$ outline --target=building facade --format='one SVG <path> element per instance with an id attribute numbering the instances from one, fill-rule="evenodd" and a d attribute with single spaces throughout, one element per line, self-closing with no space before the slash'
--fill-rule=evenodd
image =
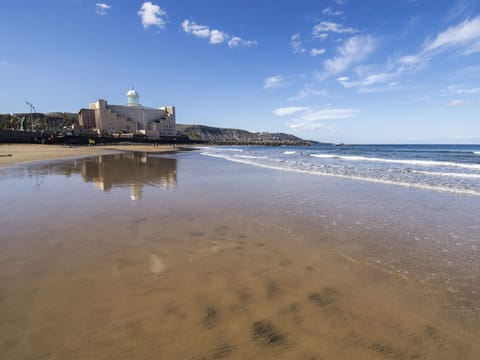
<path id="1" fill-rule="evenodd" d="M 84 109 L 84 108 L 79 110 L 78 115 L 79 126 L 85 129 L 93 129 L 96 127 L 95 118 L 95 111 L 90 109 Z"/>
<path id="2" fill-rule="evenodd" d="M 127 105 L 109 105 L 106 100 L 100 99 L 95 102 L 90 104 L 89 109 L 94 112 L 95 127 L 100 133 L 113 134 L 125 133 L 142 134 L 154 139 L 163 136 L 176 136 L 175 106 L 167 106 L 156 108 L 142 106 L 139 101 L 139 93 L 133 89 L 127 92 Z M 84 111 L 86 117 L 88 112 Z"/>

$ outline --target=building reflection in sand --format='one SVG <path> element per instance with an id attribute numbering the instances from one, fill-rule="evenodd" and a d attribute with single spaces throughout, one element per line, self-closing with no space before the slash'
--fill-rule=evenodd
<path id="1" fill-rule="evenodd" d="M 168 190 L 172 190 L 176 188 L 177 180 L 177 164 L 176 159 L 156 157 L 140 153 L 129 153 L 125 154 L 107 155 L 84 160 L 81 166 L 81 174 L 84 181 L 93 183 L 96 188 L 103 191 L 108 191 L 113 188 L 118 187 L 130 187 L 130 196 L 132 200 L 141 200 L 144 186 L 156 186 Z"/>
<path id="2" fill-rule="evenodd" d="M 177 160 L 173 158 L 168 158 L 142 153 L 120 153 L 122 154 L 106 155 L 82 159 L 70 160 L 61 160 L 44 163 L 31 164 L 24 166 L 13 167 L 10 171 L 10 176 L 18 178 L 35 177 L 38 190 L 42 187 L 43 177 L 53 174 L 69 177 L 79 173 L 85 182 L 91 182 L 97 189 L 107 192 L 114 188 L 130 187 L 130 196 L 132 200 L 141 200 L 144 187 L 159 187 L 166 190 L 174 190 L 177 185 Z M 0 178 L 0 182 L 4 179 Z"/>

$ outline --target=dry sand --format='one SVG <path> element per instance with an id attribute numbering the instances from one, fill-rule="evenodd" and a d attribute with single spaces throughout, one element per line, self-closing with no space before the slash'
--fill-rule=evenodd
<path id="1" fill-rule="evenodd" d="M 30 144 L 0 144 L 0 167 L 3 167 L 25 162 L 48 160 L 64 158 L 71 158 L 89 156 L 103 155 L 120 151 L 153 152 L 168 152 L 175 151 L 176 147 L 172 145 L 160 145 L 156 148 L 151 145 L 121 145 L 91 146 L 93 147 L 81 146 L 48 145 Z"/>

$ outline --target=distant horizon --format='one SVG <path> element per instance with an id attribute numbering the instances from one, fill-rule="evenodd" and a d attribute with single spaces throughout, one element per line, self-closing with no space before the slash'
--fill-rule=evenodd
<path id="1" fill-rule="evenodd" d="M 177 122 L 254 131 L 282 132 L 321 142 L 368 144 L 453 144 L 480 143 L 480 2 L 473 0 L 396 0 L 388 2 L 340 0 L 258 1 L 232 0 L 227 3 L 217 0 L 193 1 L 162 0 L 121 2 L 113 0 L 26 0 L 22 2 L 4 0 L 0 17 L 3 51 L 0 55 L 0 75 L 3 84 L 0 99 L 0 113 L 28 113 L 27 100 L 40 112 L 47 113 L 56 108 L 68 109 L 72 113 L 101 97 L 112 104 L 126 104 L 126 93 L 133 85 L 140 94 L 140 103 L 154 107 L 172 105 L 176 107 Z"/>

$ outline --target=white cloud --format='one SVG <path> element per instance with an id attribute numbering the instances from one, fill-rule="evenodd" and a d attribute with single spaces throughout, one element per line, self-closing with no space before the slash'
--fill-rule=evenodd
<path id="1" fill-rule="evenodd" d="M 382 73 L 373 73 L 366 76 L 358 81 L 351 81 L 340 78 L 336 79 L 346 88 L 358 87 L 362 88 L 370 86 L 381 83 L 385 83 L 392 80 L 397 77 L 397 74 L 393 72 L 384 72 Z"/>
<path id="2" fill-rule="evenodd" d="M 480 16 L 479 16 L 471 20 L 466 20 L 460 24 L 450 27 L 446 30 L 440 33 L 432 40 L 428 40 L 424 45 L 422 51 L 427 53 L 434 52 L 439 52 L 447 49 L 458 48 L 463 54 L 468 55 L 473 53 L 480 52 Z"/>
<path id="3" fill-rule="evenodd" d="M 328 7 L 322 10 L 322 14 L 328 16 L 339 16 L 343 14 L 343 12 L 338 10 L 333 10 L 332 8 Z"/>
<path id="4" fill-rule="evenodd" d="M 316 110 L 308 108 L 303 111 L 289 123 L 286 125 L 291 129 L 296 129 L 313 130 L 326 127 L 322 122 L 326 121 L 335 120 L 348 119 L 356 117 L 359 114 L 357 109 L 342 108 L 334 109 Z"/>
<path id="5" fill-rule="evenodd" d="M 150 2 L 144 2 L 140 9 L 137 13 L 141 18 L 142 24 L 145 29 L 151 26 L 156 26 L 160 29 L 165 28 L 165 18 L 167 17 L 167 13 L 159 6 Z"/>
<path id="6" fill-rule="evenodd" d="M 264 80 L 264 88 L 266 89 L 270 89 L 282 87 L 284 84 L 284 78 L 280 75 L 276 75 L 269 77 Z"/>
<path id="7" fill-rule="evenodd" d="M 206 38 L 210 37 L 210 30 L 208 26 L 202 25 L 197 25 L 194 21 L 190 22 L 189 20 L 184 20 L 182 23 L 182 28 L 186 34 L 187 33 L 188 33 L 200 38 Z"/>
<path id="8" fill-rule="evenodd" d="M 307 83 L 299 91 L 296 95 L 289 98 L 287 99 L 290 101 L 296 101 L 301 100 L 307 98 L 311 96 L 328 96 L 328 94 L 327 90 L 323 89 L 319 89 L 314 86 L 314 84 L 308 83 Z"/>
<path id="9" fill-rule="evenodd" d="M 96 13 L 102 16 L 106 15 L 111 8 L 111 6 L 107 4 L 103 3 L 96 3 Z"/>
<path id="10" fill-rule="evenodd" d="M 215 29 L 210 31 L 210 37 L 209 42 L 212 44 L 218 44 L 222 43 L 226 40 L 227 40 L 229 36 L 225 33 L 219 30 L 218 30 Z"/>
<path id="11" fill-rule="evenodd" d="M 349 118 L 356 117 L 359 111 L 355 109 L 347 109 L 340 108 L 338 109 L 331 109 L 315 111 L 310 112 L 301 117 L 302 119 L 309 122 L 321 121 L 330 120 L 345 119 Z"/>
<path id="12" fill-rule="evenodd" d="M 274 114 L 280 117 L 287 116 L 294 116 L 291 122 L 287 126 L 292 129 L 316 129 L 324 126 L 321 122 L 325 121 L 347 119 L 356 117 L 358 114 L 358 109 L 343 108 L 331 109 L 317 110 L 310 107 L 303 107 L 293 106 L 291 107 L 282 107 L 272 110 Z"/>
<path id="13" fill-rule="evenodd" d="M 190 21 L 186 19 L 182 23 L 182 28 L 185 33 L 194 35 L 195 37 L 202 38 L 209 38 L 209 43 L 214 44 L 218 44 L 222 43 L 228 39 L 229 35 L 222 31 L 216 29 L 210 30 L 210 27 L 205 25 L 197 25 L 194 21 Z"/>
<path id="14" fill-rule="evenodd" d="M 319 34 L 315 37 L 322 40 L 325 40 L 328 36 L 328 34 L 326 33 L 322 33 L 320 34 Z"/>
<path id="15" fill-rule="evenodd" d="M 457 54 L 465 55 L 469 55 L 480 51 L 480 16 L 471 20 L 467 20 L 458 25 L 449 27 L 447 30 L 440 32 L 432 39 L 427 39 L 417 53 L 400 57 L 395 60 L 390 60 L 384 65 L 384 69 L 373 71 L 367 71 L 359 75 L 359 79 L 355 81 L 339 80 L 342 85 L 347 88 L 356 88 L 361 92 L 376 92 L 391 91 L 400 88 L 394 80 L 423 68 L 437 55 L 450 50 L 456 51 Z M 455 93 L 460 94 L 476 93 L 474 89 L 466 90 L 460 93 L 461 89 L 449 90 Z"/>
<path id="16" fill-rule="evenodd" d="M 233 37 L 228 41 L 228 45 L 233 48 L 233 47 L 246 46 L 246 47 L 251 46 L 257 45 L 257 41 L 245 40 L 244 40 L 237 36 Z"/>
<path id="17" fill-rule="evenodd" d="M 451 93 L 458 94 L 476 94 L 480 93 L 480 89 L 479 87 L 473 88 L 466 87 L 461 85 L 450 85 L 449 84 L 448 89 Z"/>
<path id="18" fill-rule="evenodd" d="M 312 48 L 310 51 L 310 55 L 315 57 L 316 56 L 323 54 L 327 51 L 323 48 L 322 49 Z"/>
<path id="19" fill-rule="evenodd" d="M 445 104 L 445 106 L 450 107 L 458 107 L 468 105 L 469 103 L 468 101 L 461 99 L 455 99 L 457 100 L 453 100 Z"/>
<path id="20" fill-rule="evenodd" d="M 231 36 L 227 33 L 223 31 L 216 29 L 210 29 L 210 27 L 206 25 L 200 25 L 192 21 L 186 19 L 182 23 L 182 28 L 185 33 L 194 35 L 195 37 L 202 38 L 208 38 L 210 44 L 219 44 L 223 43 L 228 40 L 229 47 L 250 46 L 256 45 L 257 41 L 245 40 L 237 36 Z"/>
<path id="21" fill-rule="evenodd" d="M 345 76 L 343 77 L 341 77 L 337 78 L 337 81 L 342 82 L 349 81 L 349 77 Z"/>
<path id="22" fill-rule="evenodd" d="M 328 33 L 349 34 L 357 33 L 359 30 L 349 27 L 345 27 L 341 24 L 327 21 L 323 21 L 314 26 L 312 33 L 313 37 L 323 39 L 327 37 Z"/>
<path id="23" fill-rule="evenodd" d="M 293 74 L 291 75 L 275 75 L 265 78 L 264 83 L 264 88 L 267 89 L 272 89 L 289 87 L 305 79 L 305 76 L 302 74 Z"/>
<path id="24" fill-rule="evenodd" d="M 337 48 L 338 55 L 333 58 L 327 59 L 324 63 L 324 72 L 318 75 L 319 80 L 323 80 L 328 77 L 334 75 L 347 69 L 350 65 L 361 61 L 367 58 L 369 54 L 373 52 L 375 48 L 375 40 L 369 35 L 358 36 L 352 37 L 346 40 L 343 45 Z"/>
<path id="25" fill-rule="evenodd" d="M 306 50 L 303 46 L 301 38 L 301 36 L 299 33 L 295 33 L 297 34 L 292 35 L 290 41 L 290 45 L 293 51 L 293 53 L 302 53 L 306 51 Z"/>
<path id="26" fill-rule="evenodd" d="M 291 115 L 296 113 L 305 111 L 309 109 L 308 107 L 296 107 L 292 106 L 294 107 L 281 107 L 274 110 L 273 111 L 274 114 L 278 116 L 284 116 Z"/>

